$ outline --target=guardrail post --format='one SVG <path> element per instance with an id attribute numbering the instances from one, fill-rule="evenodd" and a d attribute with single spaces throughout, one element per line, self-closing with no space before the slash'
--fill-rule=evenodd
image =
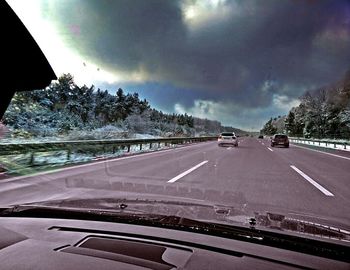
<path id="1" fill-rule="evenodd" d="M 140 145 L 140 152 L 142 149 L 142 142 Z"/>
<path id="2" fill-rule="evenodd" d="M 346 146 L 347 145 L 345 141 L 344 143 L 344 149 L 347 149 Z"/>
<path id="3" fill-rule="evenodd" d="M 71 156 L 71 149 L 68 149 L 67 152 L 67 161 L 69 161 Z"/>
<path id="4" fill-rule="evenodd" d="M 150 143 L 150 149 L 152 149 L 152 143 Z"/>
<path id="5" fill-rule="evenodd" d="M 334 143 L 334 148 L 336 148 L 336 143 Z"/>
<path id="6" fill-rule="evenodd" d="M 35 160 L 34 153 L 35 152 L 31 152 L 30 156 L 29 165 L 32 166 L 33 165 Z"/>
<path id="7" fill-rule="evenodd" d="M 160 148 L 161 143 L 159 141 L 158 144 L 158 148 Z"/>
<path id="8" fill-rule="evenodd" d="M 130 145 L 127 145 L 127 152 L 130 152 Z"/>
<path id="9" fill-rule="evenodd" d="M 326 148 L 328 145 L 327 140 L 325 143 L 326 143 Z"/>
<path id="10" fill-rule="evenodd" d="M 112 154 L 115 154 L 115 146 L 113 146 L 112 149 Z"/>

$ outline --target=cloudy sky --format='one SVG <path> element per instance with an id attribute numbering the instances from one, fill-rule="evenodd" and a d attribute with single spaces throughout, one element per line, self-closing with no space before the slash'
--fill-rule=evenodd
<path id="1" fill-rule="evenodd" d="M 31 0 L 7 0 L 29 29 L 46 55 L 57 75 L 69 72 L 73 74 L 78 84 L 91 84 L 113 92 L 120 87 L 129 92 L 139 92 L 141 96 L 149 100 L 152 106 L 167 112 L 188 113 L 200 117 L 218 120 L 224 124 L 251 130 L 259 130 L 271 116 L 283 115 L 292 107 L 298 105 L 298 97 L 306 90 L 320 87 L 340 79 L 350 67 L 350 0 L 319 1 L 315 0 L 173 0 Z"/>

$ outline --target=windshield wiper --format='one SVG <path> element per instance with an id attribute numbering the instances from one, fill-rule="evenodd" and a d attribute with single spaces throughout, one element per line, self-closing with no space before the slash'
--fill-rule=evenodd
<path id="1" fill-rule="evenodd" d="M 216 223 L 196 220 L 172 215 L 171 216 L 155 214 L 135 213 L 128 211 L 124 211 L 121 206 L 120 211 L 115 211 L 88 209 L 64 208 L 41 206 L 18 205 L 10 208 L 0 209 L 0 217 L 27 217 L 64 219 L 87 220 L 108 222 L 157 227 L 161 228 L 178 230 L 238 240 L 263 245 L 324 257 L 350 263 L 350 245 L 345 245 L 342 241 L 338 244 L 328 241 L 323 241 L 302 237 L 271 231 L 262 230 L 250 227 L 220 224 Z"/>

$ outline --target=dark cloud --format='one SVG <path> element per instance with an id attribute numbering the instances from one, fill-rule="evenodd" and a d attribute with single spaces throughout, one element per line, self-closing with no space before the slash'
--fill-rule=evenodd
<path id="1" fill-rule="evenodd" d="M 198 98 L 209 97 L 217 101 L 231 100 L 243 107 L 266 107 L 272 104 L 275 95 L 282 95 L 288 98 L 297 98 L 307 88 L 320 86 L 339 79 L 350 66 L 350 3 L 346 0 L 313 1 L 301 0 L 279 1 L 221 1 L 216 6 L 208 0 L 199 1 L 153 0 L 122 0 L 114 1 L 88 0 L 60 1 L 48 8 L 48 12 L 54 13 L 59 27 L 69 42 L 84 56 L 107 70 L 122 70 L 128 72 L 143 70 L 152 80 L 194 90 L 198 94 Z M 201 6 L 202 13 L 192 20 L 185 20 L 183 7 L 192 3 L 194 7 Z M 70 31 L 77 26 L 79 31 Z"/>

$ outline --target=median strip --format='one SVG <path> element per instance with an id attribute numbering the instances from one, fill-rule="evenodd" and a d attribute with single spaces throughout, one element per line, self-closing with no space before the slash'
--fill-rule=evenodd
<path id="1" fill-rule="evenodd" d="M 170 181 L 166 181 L 169 183 L 173 183 L 195 170 L 202 166 L 208 162 L 208 160 L 207 160 L 205 161 L 204 161 L 200 163 L 186 171 L 169 180 Z"/>
<path id="2" fill-rule="evenodd" d="M 314 180 L 303 172 L 293 165 L 290 165 L 290 167 L 294 170 L 306 180 L 311 184 L 318 189 L 324 194 L 327 196 L 334 196 L 334 194 L 329 191 L 319 184 Z"/>

